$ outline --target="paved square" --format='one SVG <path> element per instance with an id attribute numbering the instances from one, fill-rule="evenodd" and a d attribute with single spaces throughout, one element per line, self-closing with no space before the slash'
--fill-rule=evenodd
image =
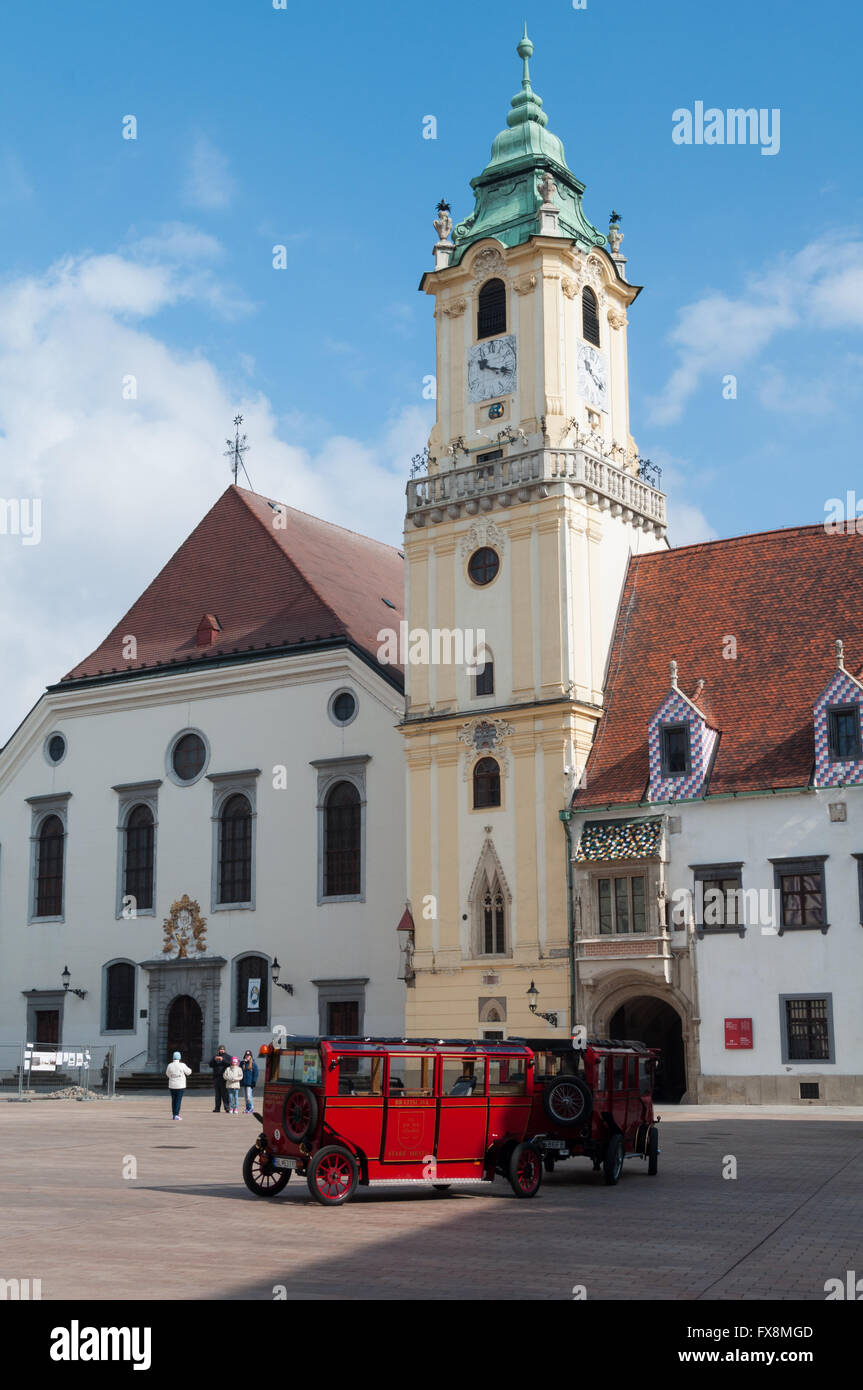
<path id="1" fill-rule="evenodd" d="M 585 1285 L 588 1299 L 823 1300 L 825 1280 L 863 1269 L 863 1118 L 859 1112 L 829 1115 L 809 1110 L 788 1118 L 762 1110 L 678 1109 L 664 1113 L 659 1176 L 651 1180 L 640 1160 L 627 1162 L 619 1185 L 608 1188 L 583 1159 L 562 1165 L 533 1200 L 517 1200 L 503 1179 L 486 1189 L 455 1188 L 449 1193 L 362 1188 L 349 1206 L 329 1211 L 312 1201 L 304 1181 L 293 1178 L 282 1195 L 269 1201 L 253 1197 L 242 1184 L 241 1163 L 258 1130 L 253 1119 L 212 1114 L 210 1096 L 191 1092 L 183 1099 L 183 1123 L 171 1122 L 168 1095 L 85 1104 L 72 1101 L 0 1102 L 0 1199 L 3 1211 L 2 1278 L 41 1278 L 43 1299 L 272 1299 L 278 1285 L 292 1298 L 570 1299 L 574 1285 Z M 729 1155 L 737 1162 L 737 1178 L 722 1178 Z M 124 1178 L 133 1159 L 138 1177 Z"/>

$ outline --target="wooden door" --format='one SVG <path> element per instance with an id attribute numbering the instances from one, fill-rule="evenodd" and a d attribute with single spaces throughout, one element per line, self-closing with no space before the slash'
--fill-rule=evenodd
<path id="1" fill-rule="evenodd" d="M 168 1027 L 167 1060 L 170 1060 L 174 1051 L 181 1052 L 181 1060 L 195 1072 L 200 1070 L 203 1045 L 203 1018 L 201 1008 L 195 999 L 187 995 L 179 995 L 172 1001 L 168 1015 Z"/>
<path id="2" fill-rule="evenodd" d="M 329 1036 L 340 1037 L 351 1037 L 359 1035 L 359 1001 L 348 1001 L 330 1002 L 327 1007 L 327 1031 Z"/>
<path id="3" fill-rule="evenodd" d="M 37 1010 L 36 1015 L 36 1044 L 47 1047 L 59 1045 L 59 1010 L 52 1009 L 50 1010 Z"/>

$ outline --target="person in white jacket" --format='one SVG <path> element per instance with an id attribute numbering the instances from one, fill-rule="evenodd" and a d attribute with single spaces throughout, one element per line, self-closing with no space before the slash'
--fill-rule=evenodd
<path id="1" fill-rule="evenodd" d="M 183 1096 L 186 1085 L 186 1077 L 192 1074 L 191 1069 L 181 1061 L 181 1053 L 174 1051 L 172 1060 L 166 1068 L 166 1072 L 172 1105 L 172 1120 L 181 1120 L 180 1109 Z"/>

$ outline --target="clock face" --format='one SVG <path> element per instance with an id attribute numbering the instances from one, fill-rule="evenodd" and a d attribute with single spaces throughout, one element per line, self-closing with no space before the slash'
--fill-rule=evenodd
<path id="1" fill-rule="evenodd" d="M 512 394 L 516 390 L 517 376 L 517 355 L 515 335 L 507 335 L 498 338 L 486 340 L 470 348 L 468 356 L 468 377 L 469 399 L 470 403 L 478 403 L 496 397 Z"/>
<path id="2" fill-rule="evenodd" d="M 583 343 L 579 345 L 578 364 L 578 392 L 592 407 L 608 412 L 608 371 L 605 355 L 590 344 Z"/>

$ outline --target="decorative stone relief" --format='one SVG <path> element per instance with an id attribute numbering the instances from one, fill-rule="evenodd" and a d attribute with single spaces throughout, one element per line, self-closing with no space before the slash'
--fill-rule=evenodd
<path id="1" fill-rule="evenodd" d="M 466 310 L 468 301 L 464 298 L 459 298 L 442 304 L 442 312 L 449 317 L 460 317 Z"/>
<path id="2" fill-rule="evenodd" d="M 478 285 L 490 278 L 497 276 L 503 278 L 506 274 L 506 266 L 502 254 L 496 249 L 492 247 L 487 247 L 478 254 L 472 265 L 474 285 Z"/>
<path id="3" fill-rule="evenodd" d="M 457 736 L 458 740 L 473 748 L 476 752 L 493 750 L 499 747 L 503 739 L 514 733 L 514 726 L 500 718 L 490 719 L 477 717 L 462 724 Z"/>
<path id="4" fill-rule="evenodd" d="M 537 284 L 537 278 L 536 274 L 530 274 L 513 283 L 513 289 L 520 295 L 525 295 L 531 293 L 535 288 Z"/>
<path id="5" fill-rule="evenodd" d="M 459 549 L 461 557 L 465 558 L 475 550 L 487 545 L 495 548 L 500 552 L 504 551 L 506 540 L 505 533 L 490 521 L 485 523 L 474 523 L 466 533 L 462 536 Z"/>
<path id="6" fill-rule="evenodd" d="M 561 278 L 561 287 L 565 296 L 570 299 L 574 299 L 579 295 L 581 286 L 579 281 L 568 277 Z"/>
<path id="7" fill-rule="evenodd" d="M 613 329 L 622 329 L 627 325 L 628 321 L 625 314 L 616 310 L 610 309 L 607 314 L 607 318 L 609 323 Z"/>

